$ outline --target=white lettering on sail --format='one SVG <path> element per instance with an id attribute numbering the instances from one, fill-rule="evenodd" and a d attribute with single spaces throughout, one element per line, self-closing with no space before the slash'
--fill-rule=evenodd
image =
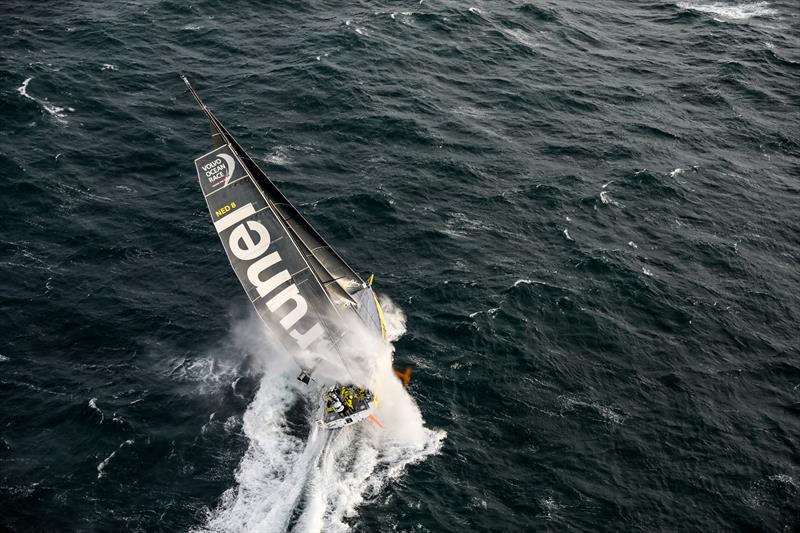
<path id="1" fill-rule="evenodd" d="M 290 334 L 297 342 L 301 349 L 305 349 L 317 340 L 323 335 L 324 331 L 319 323 L 315 323 L 307 332 L 301 334 L 296 329 L 290 332 Z"/>
<path id="2" fill-rule="evenodd" d="M 280 262 L 281 258 L 278 252 L 273 252 L 268 255 L 263 257 L 248 267 L 247 272 L 248 281 L 257 289 L 260 297 L 263 297 L 282 283 L 290 279 L 288 272 L 284 271 L 269 278 L 266 282 L 259 277 L 266 269 Z M 286 272 L 286 277 L 282 276 L 283 272 Z"/>
<path id="3" fill-rule="evenodd" d="M 301 318 L 307 313 L 307 304 L 304 298 L 300 296 L 299 291 L 296 285 L 292 284 L 284 289 L 279 293 L 267 302 L 267 307 L 273 312 L 291 300 L 294 302 L 294 309 L 282 318 L 280 322 L 283 327 L 288 330 Z"/>
<path id="4" fill-rule="evenodd" d="M 260 297 L 264 297 L 285 282 L 290 281 L 291 277 L 286 269 L 271 277 L 265 282 L 263 282 L 256 286 Z"/>
<path id="5" fill-rule="evenodd" d="M 256 244 L 244 224 L 241 224 L 234 228 L 229 237 L 229 245 L 232 252 L 237 258 L 245 261 L 254 259 L 262 254 L 269 247 L 271 240 L 268 231 L 263 225 L 256 221 L 248 221 L 246 224 L 249 229 L 256 232 L 259 236 L 259 240 Z"/>
<path id="6" fill-rule="evenodd" d="M 222 183 L 224 187 L 228 185 L 236 167 L 233 157 L 225 153 L 219 153 L 215 159 L 205 164 L 201 168 L 212 187 L 216 187 Z"/>
<path id="7" fill-rule="evenodd" d="M 237 224 L 228 236 L 228 245 L 231 253 L 237 258 L 243 261 L 255 261 L 247 267 L 246 274 L 247 279 L 262 299 L 287 282 L 292 281 L 288 271 L 284 269 L 264 280 L 260 277 L 267 269 L 280 263 L 282 259 L 277 251 L 264 255 L 271 243 L 271 238 L 266 227 L 258 221 L 251 220 Z M 278 321 L 302 349 L 306 349 L 322 337 L 325 330 L 317 321 L 304 333 L 292 328 L 307 314 L 308 304 L 293 282 L 265 303 L 267 308 L 272 314 L 291 301 L 294 305 L 293 309 Z M 227 215 L 224 219 L 233 215 L 235 211 L 231 215 Z"/>

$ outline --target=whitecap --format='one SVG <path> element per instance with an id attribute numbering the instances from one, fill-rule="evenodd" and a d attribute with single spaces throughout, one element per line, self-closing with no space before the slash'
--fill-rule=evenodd
<path id="1" fill-rule="evenodd" d="M 500 31 L 507 36 L 516 42 L 525 46 L 529 48 L 533 49 L 539 46 L 539 43 L 534 39 L 532 35 L 520 29 L 501 29 Z"/>
<path id="2" fill-rule="evenodd" d="M 102 65 L 100 70 L 103 71 L 107 70 L 116 71 L 119 69 L 116 65 L 108 63 L 106 63 Z"/>
<path id="3" fill-rule="evenodd" d="M 518 287 L 521 284 L 529 284 L 533 283 L 533 281 L 529 279 L 520 279 L 516 281 L 515 281 L 513 285 L 514 287 Z"/>
<path id="4" fill-rule="evenodd" d="M 8 357 L 1 354 L 0 355 L 0 363 L 2 362 L 6 362 L 10 360 Z"/>
<path id="5" fill-rule="evenodd" d="M 626 244 L 630 247 L 634 249 L 638 249 L 638 247 L 634 241 L 630 241 Z"/>
<path id="6" fill-rule="evenodd" d="M 617 201 L 613 199 L 607 191 L 601 191 L 600 194 L 600 199 L 603 204 L 610 205 L 608 204 L 618 207 L 620 207 L 620 205 Z"/>
<path id="7" fill-rule="evenodd" d="M 201 434 L 205 434 L 207 431 L 210 425 L 213 421 L 215 417 L 216 413 L 212 412 L 209 417 L 208 421 L 201 427 Z"/>
<path id="8" fill-rule="evenodd" d="M 680 168 L 677 168 L 675 169 L 669 173 L 669 176 L 673 178 L 677 176 L 682 173 L 683 173 L 684 169 Z"/>
<path id="9" fill-rule="evenodd" d="M 746 3 L 736 4 L 729 4 L 718 2 L 707 4 L 698 4 L 686 2 L 681 2 L 677 4 L 678 8 L 716 15 L 724 19 L 741 20 L 746 20 L 755 17 L 764 17 L 777 15 L 777 10 L 769 7 L 769 3 L 765 1 Z"/>
<path id="10" fill-rule="evenodd" d="M 573 411 L 576 405 L 577 406 L 588 408 L 595 411 L 604 419 L 615 424 L 622 424 L 626 418 L 623 414 L 618 413 L 609 407 L 602 405 L 596 402 L 587 402 L 579 400 L 569 396 L 560 396 L 558 399 L 561 404 L 563 409 L 567 411 Z"/>
<path id="11" fill-rule="evenodd" d="M 779 482 L 785 484 L 790 485 L 797 488 L 800 487 L 800 484 L 796 481 L 790 476 L 785 474 L 778 474 L 769 476 L 768 480 Z"/>
<path id="12" fill-rule="evenodd" d="M 97 469 L 98 474 L 97 479 L 101 479 L 104 475 L 104 470 L 117 453 L 119 451 L 125 446 L 130 446 L 135 442 L 132 440 L 126 440 L 114 451 L 100 463 L 98 464 Z"/>
<path id="13" fill-rule="evenodd" d="M 104 419 L 104 415 L 102 411 L 97 405 L 97 398 L 91 398 L 88 403 L 88 406 L 100 414 L 101 418 L 100 422 L 102 423 Z"/>
<path id="14" fill-rule="evenodd" d="M 563 508 L 552 496 L 547 496 L 539 500 L 539 504 L 543 507 L 545 512 L 544 517 L 548 520 L 553 520 L 555 513 Z"/>
<path id="15" fill-rule="evenodd" d="M 642 269 L 642 273 L 647 276 L 650 277 L 654 276 L 653 275 L 652 271 L 643 266 Z"/>
<path id="16" fill-rule="evenodd" d="M 568 231 L 569 230 L 565 228 L 563 231 L 563 233 L 568 240 L 573 241 L 575 240 L 570 236 L 570 235 Z"/>
<path id="17" fill-rule="evenodd" d="M 29 94 L 27 90 L 29 84 L 34 77 L 28 77 L 17 90 L 20 95 L 39 104 L 44 109 L 60 123 L 65 124 L 67 123 L 65 114 L 63 114 L 64 108 L 53 105 L 46 101 L 37 98 Z"/>
<path id="18" fill-rule="evenodd" d="M 291 163 L 291 159 L 288 154 L 290 147 L 284 146 L 277 146 L 271 153 L 264 158 L 264 161 L 271 164 L 282 166 L 286 166 Z M 317 60 L 319 61 L 321 57 L 317 56 Z"/>

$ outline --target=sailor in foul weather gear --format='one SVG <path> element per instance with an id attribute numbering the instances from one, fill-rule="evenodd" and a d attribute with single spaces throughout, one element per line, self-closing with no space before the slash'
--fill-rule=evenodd
<path id="1" fill-rule="evenodd" d="M 343 386 L 340 392 L 343 402 L 351 412 L 354 408 L 353 403 L 353 394 L 350 388 Z"/>
<path id="2" fill-rule="evenodd" d="M 334 395 L 332 399 L 332 405 L 333 409 L 336 413 L 340 413 L 344 410 L 344 406 L 337 396 Z"/>

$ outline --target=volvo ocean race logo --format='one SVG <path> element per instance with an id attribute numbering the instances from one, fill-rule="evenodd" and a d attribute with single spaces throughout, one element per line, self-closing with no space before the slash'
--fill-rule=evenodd
<path id="1" fill-rule="evenodd" d="M 220 153 L 215 159 L 207 163 L 201 167 L 212 188 L 221 184 L 226 187 L 235 171 L 236 165 L 234 158 L 230 154 Z"/>
<path id="2" fill-rule="evenodd" d="M 324 330 L 320 323 L 316 321 L 311 326 L 301 330 L 298 326 L 301 320 L 307 315 L 308 307 L 306 300 L 300 293 L 289 272 L 282 267 L 282 259 L 277 251 L 268 253 L 271 242 L 271 237 L 266 227 L 257 220 L 244 220 L 256 213 L 253 204 L 249 203 L 223 217 L 214 224 L 220 235 L 225 230 L 236 225 L 224 241 L 230 253 L 246 265 L 246 273 L 240 273 L 238 266 L 237 273 L 248 291 L 254 288 L 259 296 L 253 303 L 264 319 L 268 316 L 266 310 L 297 343 L 301 349 L 306 349 L 323 336 Z"/>

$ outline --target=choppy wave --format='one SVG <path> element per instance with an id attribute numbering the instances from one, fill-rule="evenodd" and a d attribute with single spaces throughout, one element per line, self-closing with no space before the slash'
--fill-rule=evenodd
<path id="1" fill-rule="evenodd" d="M 768 17 L 777 15 L 778 11 L 770 6 L 769 2 L 761 1 L 762 2 L 740 3 L 727 3 L 717 2 L 706 4 L 683 2 L 677 4 L 680 8 L 699 12 L 712 14 L 723 18 L 737 20 L 744 20 L 756 17 Z"/>
<path id="2" fill-rule="evenodd" d="M 97 465 L 96 469 L 98 473 L 97 475 L 97 479 L 101 479 L 105 474 L 105 470 L 111 461 L 124 447 L 133 445 L 134 441 L 130 439 L 120 444 L 118 448 L 110 453 L 111 454 L 104 459 Z"/>
<path id="3" fill-rule="evenodd" d="M 42 99 L 32 96 L 28 91 L 28 85 L 33 79 L 33 77 L 29 77 L 23 81 L 22 85 L 17 89 L 18 93 L 25 98 L 35 102 L 39 105 L 49 114 L 54 117 L 55 120 L 63 124 L 67 124 L 66 116 L 64 107 L 56 106 L 50 103 L 46 99 Z"/>

